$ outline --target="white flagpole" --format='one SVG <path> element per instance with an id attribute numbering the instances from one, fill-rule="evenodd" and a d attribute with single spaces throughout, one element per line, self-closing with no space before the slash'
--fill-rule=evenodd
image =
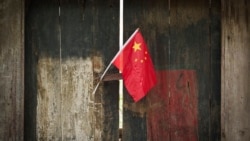
<path id="1" fill-rule="evenodd" d="M 123 50 L 124 48 L 130 41 L 133 37 L 133 35 L 134 37 L 136 33 L 137 33 L 139 29 L 138 27 L 135 31 L 126 42 L 118 52 L 109 64 L 101 76 L 93 92 L 91 93 L 94 94 L 95 94 L 96 91 L 100 84 L 100 83 L 103 79 L 108 70 L 112 64 L 118 56 Z"/>
<path id="2" fill-rule="evenodd" d="M 119 113 L 119 128 L 123 128 L 123 108 L 122 110 L 123 104 L 123 80 L 119 80 L 119 111 L 118 109 Z M 124 48 L 122 47 L 123 45 L 123 0 L 120 0 L 120 12 L 119 21 L 120 19 L 119 23 L 120 27 L 119 28 L 119 47 L 120 51 Z"/>

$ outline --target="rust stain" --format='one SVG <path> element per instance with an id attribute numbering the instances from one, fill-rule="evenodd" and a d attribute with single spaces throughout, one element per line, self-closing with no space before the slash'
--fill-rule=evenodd
<path id="1" fill-rule="evenodd" d="M 102 61 L 102 57 L 99 55 L 94 55 L 93 57 L 92 55 L 93 69 L 95 73 L 99 73 L 104 69 L 104 65 Z"/>

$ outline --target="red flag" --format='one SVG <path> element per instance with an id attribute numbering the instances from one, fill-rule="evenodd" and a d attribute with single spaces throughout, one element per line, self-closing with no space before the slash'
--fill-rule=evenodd
<path id="1" fill-rule="evenodd" d="M 123 79 L 125 83 L 126 88 L 136 103 L 138 101 L 145 96 L 150 89 L 156 84 L 156 77 L 154 68 L 150 55 L 148 51 L 147 46 L 140 32 L 138 30 L 131 39 L 124 47 L 115 59 L 113 63 L 122 73 Z"/>

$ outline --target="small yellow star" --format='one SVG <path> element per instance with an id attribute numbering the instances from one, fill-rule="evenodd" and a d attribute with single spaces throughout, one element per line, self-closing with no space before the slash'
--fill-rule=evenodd
<path id="1" fill-rule="evenodd" d="M 141 50 L 141 46 L 140 48 L 141 43 L 137 43 L 135 42 L 132 48 L 133 48 L 135 53 L 137 50 Z"/>

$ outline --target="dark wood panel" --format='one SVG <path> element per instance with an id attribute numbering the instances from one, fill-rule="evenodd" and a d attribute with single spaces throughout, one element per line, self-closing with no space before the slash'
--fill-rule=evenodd
<path id="1" fill-rule="evenodd" d="M 157 70 L 192 70 L 196 72 L 197 80 L 197 94 L 198 102 L 197 106 L 198 120 L 198 131 L 197 135 L 199 140 L 218 140 L 220 137 L 219 133 L 220 133 L 219 121 L 220 117 L 220 78 L 220 15 L 220 1 L 214 1 L 211 3 L 207 0 L 192 0 L 186 1 L 180 0 L 167 2 L 158 0 L 160 1 L 142 1 L 138 2 L 126 1 L 124 11 L 125 33 L 125 37 L 136 28 L 140 27 L 151 52 L 153 61 Z M 131 101 L 130 97 L 125 97 L 125 104 L 126 106 L 134 105 L 133 112 L 129 111 L 124 113 L 127 121 L 124 121 L 124 133 L 123 137 L 130 136 L 132 139 L 133 133 L 125 129 L 127 123 L 127 127 L 133 127 L 133 125 L 141 125 L 144 121 L 135 123 L 129 119 L 133 119 L 132 115 L 137 115 L 138 111 L 147 111 L 147 109 L 141 107 L 140 105 L 147 105 L 150 100 L 148 97 L 146 104 L 144 100 L 136 104 Z M 170 102 L 175 99 L 175 94 L 172 92 Z M 173 76 L 169 76 L 166 81 L 170 81 Z M 168 87 L 167 83 L 164 87 Z M 145 132 L 140 135 L 145 135 Z M 168 95 L 169 91 L 165 94 Z"/>
<path id="2" fill-rule="evenodd" d="M 210 140 L 213 141 L 220 141 L 221 139 L 221 88 L 221 2 L 216 0 L 212 0 L 210 6 L 210 34 L 211 54 L 211 86 L 210 91 L 211 95 L 210 100 L 210 107 L 211 111 L 210 112 Z"/>
<path id="3" fill-rule="evenodd" d="M 60 59 L 59 20 L 59 9 L 57 0 L 42 0 L 44 1 L 36 0 L 32 0 L 27 6 L 25 26 L 25 95 L 25 122 L 24 139 L 28 141 L 39 140 L 61 140 L 61 120 L 60 113 L 61 109 L 60 104 L 61 99 L 60 94 L 60 64 L 59 57 Z"/>
<path id="4" fill-rule="evenodd" d="M 169 6 L 168 1 L 161 0 L 157 0 L 155 1 L 125 1 L 124 4 L 124 40 L 127 40 L 131 34 L 135 29 L 139 27 L 146 42 L 148 46 L 154 65 L 157 70 L 165 69 L 165 68 L 169 67 L 168 65 L 169 59 L 168 61 L 169 34 L 169 28 L 170 24 L 169 17 Z M 158 54 L 161 53 L 160 55 Z"/>
<path id="5" fill-rule="evenodd" d="M 158 83 L 148 96 L 147 99 L 148 102 L 147 107 L 147 124 L 148 140 L 167 141 L 175 140 L 182 141 L 198 141 L 198 111 L 197 84 L 196 71 L 192 70 L 172 70 L 168 71 L 158 71 L 157 73 Z"/>
<path id="6" fill-rule="evenodd" d="M 132 102 L 131 100 L 131 102 L 128 106 L 127 101 L 124 107 L 124 114 L 123 118 L 124 122 L 122 138 L 122 140 L 126 140 L 131 141 L 136 140 L 140 140 L 142 141 L 147 140 L 147 126 L 146 121 L 147 123 L 146 115 L 144 110 L 146 110 L 139 104 L 131 104 Z M 124 97 L 125 99 L 126 100 L 131 98 L 127 98 L 128 94 L 127 92 Z M 137 111 L 137 110 L 141 110 L 142 111 Z"/>
<path id="7" fill-rule="evenodd" d="M 211 121 L 210 104 L 211 84 L 213 83 L 211 80 L 211 59 L 210 36 L 210 31 L 209 2 L 208 0 L 190 0 L 188 1 L 179 0 L 171 2 L 171 12 L 170 44 L 170 64 L 172 69 L 190 69 L 195 70 L 197 74 L 198 92 L 198 130 L 199 128 L 198 134 L 199 140 L 208 141 L 210 140 L 210 119 Z"/>
<path id="8" fill-rule="evenodd" d="M 100 86 L 95 95 L 92 95 L 92 91 L 96 84 L 97 80 L 114 55 L 119 48 L 118 43 L 118 3 L 115 1 L 103 2 L 105 1 L 81 1 L 75 0 L 71 1 L 67 0 L 61 0 L 60 5 L 61 13 L 60 17 L 61 31 L 61 44 L 62 70 L 63 86 L 66 93 L 62 92 L 64 101 L 63 110 L 68 111 L 72 108 L 82 110 L 70 112 L 66 114 L 70 117 L 78 115 L 79 119 L 72 119 L 73 121 L 83 123 L 80 125 L 80 129 L 65 118 L 63 123 L 67 125 L 63 129 L 65 133 L 64 138 L 69 138 L 67 134 L 71 134 L 71 136 L 82 137 L 82 139 L 107 140 L 118 140 L 118 85 L 117 87 L 118 82 L 106 82 Z M 82 105 L 80 107 L 74 104 L 77 100 Z M 78 94 L 82 95 L 82 99 L 77 99 Z M 72 89 L 72 87 L 76 87 L 76 89 Z"/>
<path id="9" fill-rule="evenodd" d="M 26 105 L 27 127 L 25 131 L 27 138 L 35 139 L 37 133 L 43 139 L 58 139 L 63 138 L 71 140 L 76 139 L 117 140 L 118 136 L 118 86 L 116 81 L 103 83 L 95 95 L 91 95 L 91 91 L 95 85 L 97 79 L 118 50 L 118 19 L 119 3 L 114 0 L 108 2 L 96 1 L 60 0 L 62 1 L 33 1 L 28 9 L 26 33 L 30 37 L 26 39 L 26 52 L 27 56 L 26 61 L 26 89 Z M 137 27 L 139 27 L 148 45 L 155 66 L 158 71 L 181 70 L 194 70 L 197 75 L 198 105 L 194 105 L 192 113 L 198 112 L 198 135 L 190 132 L 189 140 L 197 140 L 197 136 L 202 140 L 219 139 L 219 108 L 220 104 L 219 89 L 219 73 L 218 68 L 220 64 L 219 50 L 219 21 L 218 2 L 212 10 L 209 0 L 171 1 L 169 6 L 169 1 L 158 0 L 156 1 L 125 1 L 124 16 L 124 36 L 126 40 Z M 175 136 L 171 134 L 173 130 L 168 132 L 158 127 L 167 124 L 168 120 L 161 120 L 161 123 L 150 119 L 153 115 L 148 112 L 152 99 L 146 98 L 135 104 L 125 90 L 123 140 L 146 140 L 152 137 L 160 138 L 165 135 L 170 139 L 185 138 L 185 136 Z M 169 99 L 164 99 L 168 105 L 162 105 L 158 108 L 167 113 L 166 107 L 171 107 L 171 103 L 179 101 L 178 93 L 169 90 L 162 94 L 167 97 L 171 94 Z M 169 76 L 164 79 L 163 87 L 168 87 L 174 76 Z M 174 106 L 168 115 L 178 119 Z M 154 125 L 160 132 L 151 130 L 150 125 Z M 184 123 L 189 118 L 185 118 L 175 123 Z M 178 109 L 183 109 L 186 107 L 177 104 Z M 50 131 L 42 125 L 52 126 Z M 112 66 L 110 72 L 118 72 Z M 41 118 L 36 116 L 48 113 Z M 194 124 L 191 129 L 197 130 Z M 150 96 L 155 93 L 151 91 Z M 55 118 L 60 119 L 55 122 Z"/>
<path id="10" fill-rule="evenodd" d="M 96 82 L 103 70 L 108 64 L 119 49 L 118 42 L 118 4 L 116 0 L 107 2 L 99 1 L 80 1 L 76 0 L 70 1 L 66 0 L 56 1 L 46 1 L 34 0 L 27 3 L 26 34 L 26 92 L 25 131 L 25 140 L 59 140 L 63 139 L 70 140 L 118 140 L 118 82 L 106 82 L 100 86 L 95 95 L 92 95 L 92 91 L 96 84 Z M 111 72 L 117 72 L 115 68 L 111 68 Z"/>
<path id="11" fill-rule="evenodd" d="M 125 0 L 124 3 L 124 40 L 127 40 L 134 30 L 139 27 L 142 34 L 146 42 L 153 61 L 156 69 L 165 69 L 168 65 L 168 57 L 167 59 L 169 40 L 169 8 L 168 1 L 157 0 L 155 1 L 139 1 Z M 147 132 L 151 130 L 147 126 L 147 102 L 145 98 L 135 104 L 127 92 L 125 88 L 124 95 L 124 121 L 123 136 L 123 140 L 147 140 L 149 135 L 152 135 Z"/>
<path id="12" fill-rule="evenodd" d="M 24 112 L 23 114 L 24 92 L 24 44 L 24 36 L 23 32 L 24 26 L 24 0 L 1 0 L 0 3 L 0 65 L 0 107 L 1 111 L 0 118 L 0 140 L 23 140 L 23 120 Z"/>
<path id="13" fill-rule="evenodd" d="M 99 92 L 98 94 L 100 94 L 102 99 L 103 111 L 102 111 L 104 116 L 102 121 L 99 121 L 100 125 L 102 125 L 103 126 L 102 131 L 102 136 L 101 140 L 104 141 L 117 141 L 119 137 L 119 108 L 118 104 L 119 98 L 118 82 L 116 81 L 109 81 L 111 82 L 106 82 L 103 84 L 104 90 L 103 92 Z"/>
<path id="14" fill-rule="evenodd" d="M 95 97 L 90 94 L 92 93 L 91 89 L 93 86 L 93 68 L 90 51 L 92 42 L 91 26 L 93 23 L 92 16 L 90 16 L 91 10 L 92 5 L 88 5 L 86 1 L 68 0 L 60 0 L 60 24 L 61 46 L 60 45 L 61 53 L 61 78 L 63 90 L 62 93 L 62 110 L 65 113 L 62 118 L 62 138 L 68 140 L 85 140 L 83 139 L 91 140 L 96 139 L 96 132 L 100 133 L 100 129 L 95 129 L 97 118 L 96 120 L 95 112 L 100 113 L 102 108 L 96 108 Z M 85 15 L 87 16 L 85 20 Z"/>
<path id="15" fill-rule="evenodd" d="M 93 48 L 98 55 L 99 52 L 103 62 L 103 69 L 105 69 L 113 58 L 119 49 L 119 1 L 115 0 L 104 1 L 100 0 L 95 2 L 95 10 L 93 22 L 94 27 L 93 28 Z M 103 123 L 99 124 L 103 124 L 102 137 L 102 141 L 117 141 L 119 137 L 119 98 L 118 81 L 112 81 L 110 82 L 103 82 L 103 92 L 96 93 L 101 99 L 103 106 Z M 118 70 L 113 66 L 109 69 L 108 73 L 118 73 Z M 103 71 L 97 72 L 99 77 Z"/>

